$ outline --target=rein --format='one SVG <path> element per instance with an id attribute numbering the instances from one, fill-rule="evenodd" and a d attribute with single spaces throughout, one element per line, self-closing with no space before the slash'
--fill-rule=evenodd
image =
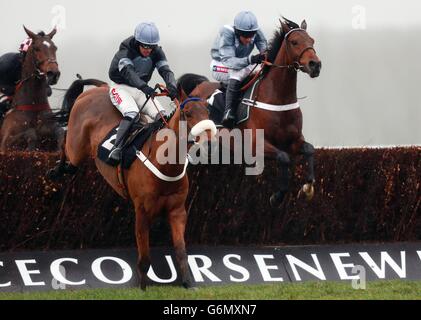
<path id="1" fill-rule="evenodd" d="M 301 65 L 300 61 L 305 52 L 309 51 L 307 50 L 313 50 L 316 54 L 316 51 L 313 46 L 310 46 L 303 49 L 303 50 L 298 57 L 292 64 L 286 65 L 280 65 L 272 63 L 268 61 L 264 61 L 263 64 L 270 67 L 294 69 L 297 72 L 301 71 L 301 69 L 305 66 Z M 295 29 L 293 29 L 286 33 L 284 39 L 285 40 L 287 44 L 287 49 L 289 45 L 288 39 L 289 35 L 295 32 L 301 31 L 306 32 L 306 30 L 299 28 Z"/>

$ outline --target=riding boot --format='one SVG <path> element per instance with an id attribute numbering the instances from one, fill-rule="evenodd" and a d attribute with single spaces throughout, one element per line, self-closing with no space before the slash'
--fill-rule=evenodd
<path id="1" fill-rule="evenodd" d="M 236 115 L 241 93 L 241 82 L 234 79 L 230 79 L 228 85 L 226 93 L 226 102 L 224 114 L 222 121 L 222 125 L 230 129 L 236 125 Z"/>
<path id="2" fill-rule="evenodd" d="M 109 155 L 109 158 L 118 161 L 122 160 L 121 159 L 121 152 L 127 136 L 129 132 L 133 122 L 133 119 L 129 117 L 124 117 L 121 121 L 118 129 L 115 143 Z"/>
<path id="3" fill-rule="evenodd" d="M 9 110 L 10 106 L 10 103 L 7 101 L 0 101 L 0 120 L 4 117 L 5 113 Z"/>

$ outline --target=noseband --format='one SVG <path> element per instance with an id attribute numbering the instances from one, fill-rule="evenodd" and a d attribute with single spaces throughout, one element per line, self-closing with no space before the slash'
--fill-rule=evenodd
<path id="1" fill-rule="evenodd" d="M 183 101 L 180 105 L 181 114 L 183 122 L 184 121 L 186 121 L 186 119 L 184 111 L 183 111 L 186 104 L 190 102 L 200 102 L 205 101 L 204 99 L 197 97 L 189 97 Z M 196 144 L 196 141 L 193 139 L 188 139 L 187 143 L 188 142 L 190 144 Z M 189 135 L 190 137 L 190 132 Z"/>

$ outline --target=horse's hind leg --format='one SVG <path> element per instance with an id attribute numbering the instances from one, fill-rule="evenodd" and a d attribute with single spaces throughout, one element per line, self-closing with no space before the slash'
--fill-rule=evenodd
<path id="1" fill-rule="evenodd" d="M 138 252 L 138 258 L 137 267 L 138 273 L 140 280 L 140 286 L 142 290 L 146 290 L 147 273 L 151 264 L 150 258 L 149 239 L 149 234 L 150 222 L 143 211 L 140 205 L 135 205 L 136 211 L 136 237 Z"/>
<path id="2" fill-rule="evenodd" d="M 289 155 L 283 151 L 279 151 L 276 158 L 278 163 L 280 166 L 280 181 L 279 190 L 270 197 L 270 203 L 272 207 L 279 207 L 282 203 L 287 192 L 289 187 L 289 169 L 291 162 Z"/>
<path id="3" fill-rule="evenodd" d="M 191 288 L 192 284 L 188 263 L 184 237 L 185 232 L 185 228 L 187 221 L 187 214 L 184 207 L 184 202 L 183 205 L 180 209 L 170 211 L 168 216 L 169 222 L 171 228 L 173 244 L 175 249 L 176 259 L 181 273 L 182 283 L 185 288 Z"/>

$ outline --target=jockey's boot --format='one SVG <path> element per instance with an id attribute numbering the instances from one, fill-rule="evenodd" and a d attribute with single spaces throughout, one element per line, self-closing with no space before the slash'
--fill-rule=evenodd
<path id="1" fill-rule="evenodd" d="M 236 80 L 231 78 L 228 83 L 226 94 L 226 102 L 224 115 L 222 121 L 222 125 L 227 128 L 231 129 L 235 126 L 236 122 L 236 115 L 241 93 L 241 81 Z"/>
<path id="2" fill-rule="evenodd" d="M 10 109 L 10 105 L 9 101 L 5 100 L 6 101 L 0 101 L 0 119 L 2 119 L 7 111 Z"/>
<path id="3" fill-rule="evenodd" d="M 118 129 L 115 143 L 109 155 L 109 158 L 118 161 L 122 160 L 121 159 L 121 151 L 131 127 L 134 121 L 132 118 L 128 117 L 124 117 L 121 121 Z"/>

